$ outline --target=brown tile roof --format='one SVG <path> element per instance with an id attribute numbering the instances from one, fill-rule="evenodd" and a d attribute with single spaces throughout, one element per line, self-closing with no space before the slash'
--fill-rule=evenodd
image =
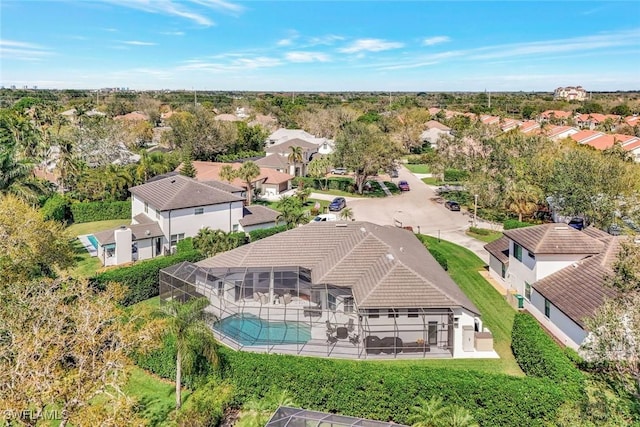
<path id="1" fill-rule="evenodd" d="M 164 235 L 158 224 L 154 222 L 143 224 L 133 224 L 125 227 L 131 229 L 132 233 L 132 239 L 134 242 L 140 240 L 163 236 Z M 118 228 L 95 233 L 94 236 L 101 246 L 115 243 L 115 237 L 114 232 L 121 228 Z"/>
<path id="2" fill-rule="evenodd" d="M 430 121 L 426 122 L 425 126 L 428 130 L 433 128 L 445 131 L 451 131 L 451 128 L 435 120 L 428 120 Z"/>
<path id="3" fill-rule="evenodd" d="M 509 238 L 503 236 L 498 239 L 492 242 L 485 245 L 484 247 L 489 253 L 495 257 L 504 264 L 508 264 L 509 260 Z"/>
<path id="4" fill-rule="evenodd" d="M 411 232 L 390 226 L 382 226 L 364 222 L 332 222 L 304 226 L 266 238 L 202 261 L 196 264 L 202 268 L 219 267 L 255 267 L 298 266 L 310 269 L 313 284 L 329 284 L 351 288 L 360 308 L 430 308 L 463 307 L 475 313 L 480 312 Z"/>
<path id="5" fill-rule="evenodd" d="M 284 142 L 276 144 L 265 149 L 265 152 L 269 153 L 273 153 L 290 152 L 289 147 L 301 147 L 305 151 L 310 151 L 317 150 L 319 145 L 303 140 L 299 138 L 294 138 Z"/>
<path id="6" fill-rule="evenodd" d="M 219 175 L 221 168 L 225 165 L 230 165 L 235 169 L 239 169 L 242 163 L 224 163 L 218 162 L 192 161 L 197 174 L 195 178 L 204 183 L 211 181 L 219 181 L 223 183 Z M 260 174 L 253 182 L 263 182 L 267 184 L 278 184 L 286 182 L 294 178 L 294 176 L 265 167 L 260 167 Z M 244 181 L 237 178 L 231 182 L 231 186 L 238 187 L 243 189 L 246 187 Z M 259 166 L 264 166 L 259 162 L 264 159 L 260 159 L 254 162 Z M 281 156 L 273 156 L 276 157 L 283 157 Z"/>
<path id="7" fill-rule="evenodd" d="M 584 233 L 564 224 L 552 223 L 504 231 L 504 235 L 529 251 L 535 254 L 596 254 L 602 251 L 603 247 L 602 242 L 591 237 Z"/>
<path id="8" fill-rule="evenodd" d="M 243 226 L 248 226 L 269 223 L 275 222 L 280 213 L 279 212 L 263 206 L 257 205 L 253 205 L 244 207 L 243 212 L 243 218 L 238 221 Z"/>
<path id="9" fill-rule="evenodd" d="M 267 168 L 277 168 L 288 169 L 290 165 L 286 156 L 282 156 L 278 154 L 273 154 L 262 158 L 255 161 L 255 163 L 262 167 Z"/>
<path id="10" fill-rule="evenodd" d="M 584 320 L 594 314 L 597 308 L 601 306 L 605 298 L 616 296 L 614 289 L 607 287 L 605 283 L 607 277 L 612 273 L 611 265 L 619 250 L 621 241 L 625 238 L 608 236 L 605 249 L 599 254 L 591 256 L 575 263 L 534 283 L 533 288 L 582 328 L 585 328 Z"/>
<path id="11" fill-rule="evenodd" d="M 133 220 L 138 224 L 146 224 L 155 222 L 148 216 L 144 213 L 139 213 L 133 217 Z"/>
<path id="12" fill-rule="evenodd" d="M 226 203 L 245 200 L 243 198 L 225 191 L 219 190 L 190 178 L 180 175 L 177 175 L 167 178 L 147 183 L 130 188 L 130 192 L 161 211 Z"/>
<path id="13" fill-rule="evenodd" d="M 220 190 L 232 193 L 233 192 L 239 192 L 244 191 L 246 190 L 242 187 L 233 185 L 217 180 L 213 180 L 209 181 L 198 180 L 204 184 Z"/>
<path id="14" fill-rule="evenodd" d="M 127 114 L 114 117 L 114 120 L 121 120 L 136 121 L 140 121 L 149 120 L 149 116 L 142 112 L 136 111 Z"/>

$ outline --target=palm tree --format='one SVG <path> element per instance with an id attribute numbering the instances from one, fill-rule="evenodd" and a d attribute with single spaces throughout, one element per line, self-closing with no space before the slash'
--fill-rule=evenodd
<path id="1" fill-rule="evenodd" d="M 353 219 L 354 217 L 353 211 L 352 208 L 347 208 L 349 207 L 345 208 L 340 212 L 340 218 L 348 221 Z"/>
<path id="2" fill-rule="evenodd" d="M 204 297 L 190 300 L 184 303 L 174 300 L 167 303 L 161 307 L 161 312 L 167 320 L 167 332 L 174 337 L 176 344 L 176 409 L 180 409 L 181 403 L 181 391 L 182 369 L 188 372 L 193 369 L 196 356 L 201 355 L 214 365 L 218 364 L 217 344 L 209 326 L 216 320 L 216 316 L 204 310 L 210 303 L 208 299 Z"/>
<path id="3" fill-rule="evenodd" d="M 56 164 L 56 169 L 58 173 L 58 184 L 60 192 L 63 194 L 71 181 L 75 178 L 77 178 L 81 170 L 81 165 L 73 150 L 73 142 L 70 140 L 60 140 L 58 144 L 59 152 L 58 158 Z"/>
<path id="4" fill-rule="evenodd" d="M 290 228 L 293 228 L 300 224 L 304 224 L 309 221 L 309 217 L 303 209 L 302 203 L 298 197 L 282 196 L 277 206 L 280 211 L 280 213 L 276 219 L 278 223 L 282 221 Z"/>
<path id="5" fill-rule="evenodd" d="M 221 230 L 214 230 L 209 227 L 204 227 L 199 230 L 198 233 L 193 240 L 194 247 L 202 252 L 206 257 L 211 257 L 219 253 L 233 249 L 244 243 L 238 240 L 232 233 L 228 233 Z"/>
<path id="6" fill-rule="evenodd" d="M 106 166 L 103 175 L 103 179 L 105 183 L 105 189 L 107 189 L 113 200 L 117 199 L 120 194 L 133 183 L 133 178 L 128 169 L 114 164 L 110 164 Z"/>
<path id="7" fill-rule="evenodd" d="M 419 397 L 417 405 L 410 409 L 412 413 L 409 417 L 408 420 L 412 427 L 440 427 L 441 425 L 447 409 L 443 404 L 443 399 L 440 397 L 430 397 L 432 398 L 428 401 Z"/>
<path id="8" fill-rule="evenodd" d="M 478 427 L 478 425 L 475 421 L 473 417 L 468 410 L 462 407 L 456 405 L 448 406 L 448 417 L 444 419 L 447 426 L 454 427 Z"/>
<path id="9" fill-rule="evenodd" d="M 287 390 L 277 393 L 271 393 L 260 400 L 254 399 L 247 402 L 244 406 L 236 425 L 238 427 L 260 427 L 265 425 L 269 420 L 275 410 L 281 406 L 293 407 L 297 405 Z"/>
<path id="10" fill-rule="evenodd" d="M 298 176 L 298 170 L 297 165 L 298 163 L 302 163 L 303 159 L 303 155 L 302 148 L 298 146 L 290 146 L 290 152 L 288 156 L 288 161 L 294 165 L 294 176 Z M 302 171 L 300 168 L 300 176 L 302 176 Z"/>
<path id="11" fill-rule="evenodd" d="M 305 205 L 308 198 L 310 197 L 311 193 L 311 188 L 307 187 L 299 186 L 296 191 L 295 196 L 300 200 L 302 205 L 304 206 Z"/>
<path id="12" fill-rule="evenodd" d="M 220 178 L 221 179 L 230 183 L 236 178 L 236 173 L 233 167 L 232 166 L 227 164 L 222 166 L 218 174 Z"/>
<path id="13" fill-rule="evenodd" d="M 33 178 L 33 164 L 26 160 L 18 160 L 15 147 L 8 147 L 0 151 L 0 193 L 7 194 L 12 194 L 21 199 L 32 204 L 37 202 L 39 196 L 45 192 L 45 189 L 41 182 Z"/>
<path id="14" fill-rule="evenodd" d="M 511 211 L 518 215 L 518 220 L 521 222 L 524 215 L 531 215 L 535 212 L 542 197 L 542 192 L 539 187 L 529 184 L 524 181 L 520 181 L 514 185 L 513 185 L 507 190 L 506 199 L 507 208 Z"/>
<path id="15" fill-rule="evenodd" d="M 327 190 L 327 180 L 328 182 L 327 172 L 331 166 L 330 161 L 328 157 L 323 156 L 321 157 L 316 157 L 309 163 L 308 168 L 308 174 L 312 177 L 318 179 L 324 178 L 324 184 L 322 188 L 323 190 Z"/>
<path id="16" fill-rule="evenodd" d="M 166 158 L 161 152 L 154 152 L 150 153 L 146 150 L 142 150 L 140 160 L 136 168 L 136 176 L 139 181 L 145 182 L 152 177 L 170 171 L 170 166 Z"/>
<path id="17" fill-rule="evenodd" d="M 260 167 L 251 161 L 248 161 L 242 164 L 242 165 L 235 173 L 236 176 L 244 181 L 246 185 L 247 191 L 247 205 L 250 205 L 252 200 L 253 186 L 253 180 L 261 174 Z"/>

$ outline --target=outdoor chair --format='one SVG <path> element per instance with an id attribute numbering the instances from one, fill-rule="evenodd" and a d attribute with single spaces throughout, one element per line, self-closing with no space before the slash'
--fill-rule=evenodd
<path id="1" fill-rule="evenodd" d="M 350 333 L 354 331 L 355 329 L 355 323 L 353 318 L 349 318 L 349 319 L 346 325 L 347 331 Z"/>
<path id="2" fill-rule="evenodd" d="M 324 323 L 326 323 L 327 331 L 328 334 L 333 334 L 335 333 L 337 328 L 333 326 L 329 319 Z"/>
<path id="3" fill-rule="evenodd" d="M 285 293 L 282 298 L 282 303 L 286 305 L 287 304 L 291 303 L 292 299 L 292 298 L 291 294 L 287 293 Z"/>

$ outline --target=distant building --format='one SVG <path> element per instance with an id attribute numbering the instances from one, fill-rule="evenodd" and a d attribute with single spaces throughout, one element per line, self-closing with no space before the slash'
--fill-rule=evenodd
<path id="1" fill-rule="evenodd" d="M 567 87 L 560 87 L 554 90 L 554 97 L 557 99 L 561 99 L 582 101 L 587 98 L 587 94 L 585 90 L 580 86 L 574 87 L 571 86 Z"/>

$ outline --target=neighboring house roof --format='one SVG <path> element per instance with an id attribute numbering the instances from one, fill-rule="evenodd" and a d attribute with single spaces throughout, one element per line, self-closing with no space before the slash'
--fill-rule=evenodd
<path id="1" fill-rule="evenodd" d="M 270 223 L 276 222 L 277 217 L 281 214 L 279 212 L 264 206 L 256 205 L 249 206 L 245 206 L 243 212 L 243 218 L 238 221 L 243 227 L 248 226 Z"/>
<path id="2" fill-rule="evenodd" d="M 606 286 L 606 277 L 612 273 L 611 265 L 619 250 L 620 244 L 623 238 L 619 237 L 608 236 L 604 250 L 599 254 L 586 258 L 560 270 L 534 283 L 532 287 L 566 315 L 584 329 L 584 319 L 592 316 L 603 303 L 605 298 L 615 297 L 615 290 Z"/>
<path id="3" fill-rule="evenodd" d="M 137 111 L 132 112 L 127 114 L 114 117 L 114 120 L 121 120 L 138 121 L 149 120 L 149 116 L 144 113 Z"/>
<path id="4" fill-rule="evenodd" d="M 203 184 L 208 185 L 214 188 L 224 191 L 232 193 L 235 192 L 241 192 L 246 190 L 242 187 L 233 185 L 220 181 L 216 180 L 206 181 L 200 180 Z"/>
<path id="5" fill-rule="evenodd" d="M 633 127 L 639 124 L 640 124 L 640 116 L 628 116 L 624 118 L 625 123 Z"/>
<path id="6" fill-rule="evenodd" d="M 267 147 L 265 150 L 266 153 L 286 153 L 290 152 L 289 147 L 300 147 L 305 151 L 318 150 L 318 145 L 298 138 L 294 138 L 276 145 Z"/>
<path id="7" fill-rule="evenodd" d="M 541 117 L 544 118 L 551 118 L 552 116 L 556 118 L 562 119 L 566 119 L 570 118 L 573 114 L 573 113 L 569 111 L 555 110 L 548 110 L 541 113 Z"/>
<path id="8" fill-rule="evenodd" d="M 277 168 L 281 169 L 288 170 L 290 164 L 286 156 L 274 155 L 270 155 L 257 160 L 254 162 L 261 167 L 268 168 Z"/>
<path id="9" fill-rule="evenodd" d="M 156 221 L 154 221 L 148 216 L 144 213 L 139 213 L 133 217 L 133 220 L 138 224 L 146 224 L 153 223 Z"/>
<path id="10" fill-rule="evenodd" d="M 576 128 L 569 126 L 551 126 L 545 133 L 546 135 L 551 138 L 558 137 L 564 134 L 574 134 L 580 132 Z"/>
<path id="11" fill-rule="evenodd" d="M 480 121 L 484 124 L 488 125 L 493 124 L 499 124 L 500 120 L 500 117 L 496 116 L 486 115 L 481 115 L 480 117 Z"/>
<path id="12" fill-rule="evenodd" d="M 214 117 L 214 120 L 221 121 L 227 121 L 231 122 L 240 121 L 242 120 L 234 114 L 221 114 Z"/>
<path id="13" fill-rule="evenodd" d="M 605 135 L 601 132 L 592 130 L 582 130 L 570 136 L 573 140 L 579 143 L 585 143 L 600 136 Z"/>
<path id="14" fill-rule="evenodd" d="M 451 131 L 451 128 L 437 121 L 433 120 L 428 120 L 430 121 L 426 122 L 425 127 L 428 129 L 436 129 L 447 132 Z"/>
<path id="15" fill-rule="evenodd" d="M 149 204 L 162 211 L 193 207 L 212 205 L 245 200 L 243 198 L 225 191 L 220 190 L 190 178 L 180 175 L 175 176 L 147 183 L 130 188 L 130 192 Z"/>
<path id="16" fill-rule="evenodd" d="M 604 150 L 613 147 L 617 143 L 621 144 L 623 147 L 627 144 L 633 143 L 639 139 L 634 136 L 629 135 L 615 134 L 603 134 L 595 138 L 582 143 L 584 143 L 593 147 L 599 150 Z"/>
<path id="17" fill-rule="evenodd" d="M 161 229 L 157 223 L 151 222 L 152 223 L 138 224 L 133 224 L 122 228 L 127 228 L 131 229 L 132 235 L 132 241 L 136 241 L 156 237 L 160 237 L 164 235 Z M 121 229 L 117 228 L 96 233 L 94 235 L 99 244 L 102 246 L 115 243 L 115 231 Z"/>
<path id="18" fill-rule="evenodd" d="M 507 265 L 509 262 L 509 239 L 503 236 L 498 239 L 484 246 L 485 249 L 502 263 Z"/>
<path id="19" fill-rule="evenodd" d="M 504 235 L 518 244 L 533 254 L 596 254 L 601 252 L 603 248 L 603 243 L 582 232 L 575 229 L 565 224 L 552 223 L 504 231 Z"/>
<path id="20" fill-rule="evenodd" d="M 299 266 L 311 270 L 311 279 L 313 284 L 329 284 L 351 288 L 358 306 L 362 308 L 428 308 L 463 307 L 475 313 L 479 311 L 412 233 L 396 227 L 378 225 L 366 222 L 332 222 L 299 227 L 252 243 L 201 261 L 197 265 L 204 268 Z"/>
<path id="21" fill-rule="evenodd" d="M 533 120 L 529 120 L 524 122 L 519 125 L 520 127 L 520 131 L 524 133 L 527 133 L 540 128 L 540 124 L 537 122 Z"/>
<path id="22" fill-rule="evenodd" d="M 235 169 L 239 169 L 242 165 L 241 163 L 227 163 L 199 161 L 192 161 L 193 165 L 196 170 L 196 178 L 200 181 L 206 183 L 212 181 L 221 181 L 219 174 L 223 166 L 228 165 Z M 254 162 L 260 167 L 260 174 L 253 182 L 262 182 L 266 184 L 273 184 L 275 185 L 287 182 L 295 177 L 291 175 L 271 169 L 260 161 L 264 159 L 259 159 Z M 243 180 L 236 178 L 231 182 L 231 186 L 242 189 L 244 189 L 246 185 Z M 285 164 L 284 169 L 288 168 L 288 164 L 284 157 Z M 283 156 L 266 156 L 276 158 L 283 158 Z M 239 191 L 237 189 L 231 191 Z"/>

